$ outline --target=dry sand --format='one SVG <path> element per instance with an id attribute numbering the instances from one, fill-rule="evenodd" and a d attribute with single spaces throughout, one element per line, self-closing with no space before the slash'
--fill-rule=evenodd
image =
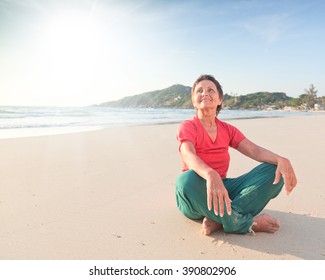
<path id="1" fill-rule="evenodd" d="M 298 186 L 289 197 L 283 192 L 274 200 L 270 202 L 265 211 L 281 220 L 282 227 L 279 232 L 272 234 L 263 233 L 240 235 L 217 232 L 208 237 L 200 235 L 201 223 L 184 218 L 176 207 L 174 194 L 175 180 L 180 171 L 180 163 L 175 136 L 177 125 L 140 126 L 113 128 L 90 132 L 0 140 L 0 194 L 0 249 L 0 259 L 14 260 L 21 259 L 49 259 L 54 260 L 85 259 L 133 260 L 211 259 L 256 260 L 304 259 L 308 260 L 325 259 L 325 115 L 264 119 L 236 120 L 229 122 L 241 129 L 248 138 L 262 146 L 289 158 L 294 166 L 298 180 Z M 232 161 L 228 175 L 234 177 L 254 167 L 257 163 L 231 150 Z"/>

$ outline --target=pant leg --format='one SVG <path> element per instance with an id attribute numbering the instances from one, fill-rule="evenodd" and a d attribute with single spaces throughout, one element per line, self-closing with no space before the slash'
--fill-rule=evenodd
<path id="1" fill-rule="evenodd" d="M 224 179 L 224 183 L 228 191 L 228 193 L 233 204 L 241 208 L 243 212 L 251 213 L 254 217 L 263 210 L 269 201 L 277 196 L 280 192 L 283 186 L 283 181 L 282 177 L 278 184 L 273 184 L 275 177 L 276 166 L 268 163 L 264 163 L 259 165 L 253 169 L 249 172 L 237 178 L 229 179 L 231 178 Z"/>
<path id="2" fill-rule="evenodd" d="M 226 232 L 241 233 L 247 233 L 253 222 L 253 217 L 263 209 L 270 199 L 276 196 L 280 191 L 283 185 L 283 181 L 276 185 L 273 185 L 275 170 L 275 166 L 268 164 L 262 164 L 249 172 L 237 178 L 223 180 L 226 187 L 232 200 L 232 215 L 226 214 L 222 217 L 215 215 L 213 210 L 209 211 L 207 205 L 206 180 L 202 178 L 192 170 L 185 171 L 177 177 L 176 186 L 176 194 L 177 206 L 182 213 L 189 218 L 194 219 L 200 219 L 204 217 L 208 217 L 213 220 L 222 224 Z"/>
<path id="3" fill-rule="evenodd" d="M 206 180 L 201 177 L 191 169 L 182 173 L 177 177 L 176 184 L 176 198 L 177 206 L 182 213 L 187 217 L 191 219 L 201 219 L 206 216 L 206 209 L 203 209 L 207 206 L 206 184 Z"/>
<path id="4" fill-rule="evenodd" d="M 283 186 L 283 181 L 282 177 L 278 184 L 274 184 L 276 166 L 268 163 L 262 163 L 249 172 L 237 178 L 231 179 L 228 178 L 223 180 L 231 200 L 232 200 L 232 216 L 223 218 L 223 225 L 225 232 L 232 232 L 245 233 L 253 223 L 252 219 L 264 209 L 268 202 L 279 194 Z"/>

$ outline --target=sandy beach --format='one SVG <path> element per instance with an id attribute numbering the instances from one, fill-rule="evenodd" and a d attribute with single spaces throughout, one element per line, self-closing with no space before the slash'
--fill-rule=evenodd
<path id="1" fill-rule="evenodd" d="M 180 162 L 175 135 L 178 124 L 120 127 L 87 132 L 0 140 L 0 194 L 0 218 L 1 222 L 0 247 L 0 260 L 15 260 L 23 259 L 78 260 L 171 260 L 175 259 L 272 260 L 308 260 L 325 259 L 325 144 L 325 114 L 315 114 L 310 116 L 278 118 L 235 120 L 228 122 L 238 127 L 249 139 L 262 146 L 289 158 L 294 166 L 298 180 L 298 186 L 289 197 L 283 192 L 275 199 L 270 202 L 264 212 L 271 214 L 281 220 L 281 230 L 274 234 L 260 233 L 243 235 L 229 234 L 219 231 L 207 237 L 202 235 L 200 222 L 187 219 L 177 209 L 174 196 L 175 180 L 180 171 Z M 249 170 L 258 163 L 244 157 L 236 151 L 231 150 L 232 161 L 227 177 L 234 177 Z"/>

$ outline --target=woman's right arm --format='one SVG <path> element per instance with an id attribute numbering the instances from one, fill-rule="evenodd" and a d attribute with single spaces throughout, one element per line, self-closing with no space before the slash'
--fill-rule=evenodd
<path id="1" fill-rule="evenodd" d="M 215 214 L 222 217 L 224 214 L 224 206 L 226 203 L 226 209 L 229 216 L 231 213 L 231 201 L 228 195 L 228 193 L 219 174 L 216 171 L 206 164 L 197 156 L 195 148 L 192 142 L 186 141 L 181 144 L 180 151 L 183 162 L 184 161 L 188 168 L 194 170 L 196 173 L 207 181 L 207 201 L 208 209 L 211 210 L 213 205 Z"/>

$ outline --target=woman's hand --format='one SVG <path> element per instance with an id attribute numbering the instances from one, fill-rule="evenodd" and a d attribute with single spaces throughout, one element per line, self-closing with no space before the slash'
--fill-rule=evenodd
<path id="1" fill-rule="evenodd" d="M 248 139 L 244 139 L 238 146 L 238 151 L 251 158 L 260 162 L 266 162 L 278 165 L 275 174 L 275 179 L 273 184 L 278 184 L 282 175 L 284 181 L 284 185 L 288 196 L 291 191 L 296 187 L 297 181 L 293 168 L 289 160 L 270 151 L 255 144 Z"/>
<path id="2" fill-rule="evenodd" d="M 231 202 L 232 202 L 229 197 L 228 192 L 226 189 L 220 176 L 217 172 L 213 170 L 209 174 L 207 180 L 207 201 L 208 209 L 211 210 L 213 205 L 215 215 L 220 215 L 222 218 L 224 214 L 224 207 L 226 204 L 226 210 L 229 216 L 230 214 L 231 216 Z"/>
<path id="3" fill-rule="evenodd" d="M 277 184 L 280 180 L 281 176 L 282 176 L 284 180 L 284 185 L 288 196 L 290 193 L 295 187 L 297 183 L 296 175 L 295 174 L 292 166 L 289 160 L 281 157 L 278 161 L 275 175 L 275 179 L 273 184 Z"/>

